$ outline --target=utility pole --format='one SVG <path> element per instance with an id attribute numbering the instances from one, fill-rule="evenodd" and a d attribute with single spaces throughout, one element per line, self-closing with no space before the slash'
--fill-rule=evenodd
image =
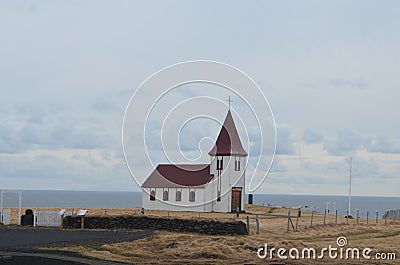
<path id="1" fill-rule="evenodd" d="M 347 216 L 348 218 L 351 214 L 351 186 L 352 170 L 352 158 L 350 158 L 350 167 L 349 182 L 349 192 L 348 207 L 348 216 Z"/>

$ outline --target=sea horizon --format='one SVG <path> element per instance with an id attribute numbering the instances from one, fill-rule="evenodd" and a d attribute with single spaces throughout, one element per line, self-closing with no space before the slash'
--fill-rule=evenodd
<path id="1" fill-rule="evenodd" d="M 9 188 L 11 189 L 6 188 L 2 189 L 0 187 L 0 191 L 22 191 L 20 192 L 29 191 L 33 191 L 37 192 L 44 191 L 48 191 L 75 192 L 104 192 L 127 193 L 141 193 L 141 191 L 139 190 L 85 190 L 75 189 L 77 190 L 71 189 L 19 189 Z M 332 196 L 341 197 L 348 197 L 348 195 L 344 194 L 343 195 L 333 194 L 313 194 L 291 193 L 263 193 L 259 192 L 251 193 L 246 192 L 246 195 L 250 194 L 257 195 L 274 195 L 297 196 L 327 196 L 334 197 Z M 396 196 L 374 195 L 351 195 L 351 197 L 367 197 L 390 198 L 400 198 L 400 195 Z"/>
<path id="2" fill-rule="evenodd" d="M 141 207 L 141 191 L 102 191 L 62 190 L 19 190 L 22 194 L 22 208 L 126 208 Z M 348 210 L 348 196 L 332 195 L 319 195 L 287 194 L 253 193 L 253 204 L 268 206 L 288 208 L 300 208 L 304 210 L 322 212 L 327 209 L 331 215 L 336 209 L 339 215 L 346 215 Z M 355 216 L 358 209 L 360 217 L 366 216 L 367 212 L 374 215 L 377 211 L 381 217 L 386 211 L 400 209 L 400 197 L 378 196 L 362 196 L 356 195 L 351 197 L 351 214 Z M 18 207 L 18 193 L 12 192 L 8 193 L 4 193 L 3 208 Z M 248 196 L 246 196 L 245 203 L 248 203 Z"/>

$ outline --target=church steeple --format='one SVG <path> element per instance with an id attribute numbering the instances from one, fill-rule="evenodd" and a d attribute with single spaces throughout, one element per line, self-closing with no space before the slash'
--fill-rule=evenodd
<path id="1" fill-rule="evenodd" d="M 246 156 L 248 155 L 242 146 L 232 115 L 230 109 L 229 109 L 224 122 L 214 146 L 209 153 L 210 156 L 229 156 L 233 155 L 238 156 Z"/>

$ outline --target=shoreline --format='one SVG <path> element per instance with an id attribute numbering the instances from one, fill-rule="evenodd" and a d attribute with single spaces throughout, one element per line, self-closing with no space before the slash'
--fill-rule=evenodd
<path id="1" fill-rule="evenodd" d="M 25 208 L 70 208 L 113 209 L 119 208 L 120 209 L 141 207 L 141 201 L 142 197 L 140 192 L 120 192 L 114 191 L 110 192 L 98 191 L 56 191 L 48 190 L 38 191 L 24 190 L 22 196 L 22 205 Z M 311 208 L 302 210 L 312 210 L 322 213 L 328 208 L 332 211 L 334 210 L 334 203 L 339 211 L 339 215 L 345 215 L 348 208 L 348 197 L 335 195 L 298 195 L 290 194 L 286 195 L 280 194 L 276 194 L 256 193 L 253 198 L 253 203 L 256 205 L 273 206 L 289 208 L 295 208 L 307 206 Z M 400 197 L 391 197 L 385 196 L 381 197 L 371 196 L 352 196 L 352 214 L 355 215 L 355 210 L 359 209 L 361 213 L 374 213 L 379 212 L 379 215 L 383 215 L 387 211 L 392 210 L 396 210 L 400 208 Z M 18 207 L 18 195 L 5 193 L 4 207 Z"/>
<path id="2" fill-rule="evenodd" d="M 309 210 L 305 209 L 301 209 L 301 216 L 297 218 L 298 213 L 298 209 L 292 208 L 283 208 L 270 206 L 250 205 L 245 203 L 245 212 L 239 214 L 239 218 L 236 217 L 236 213 L 197 212 L 182 211 L 176 212 L 172 211 L 154 210 L 145 210 L 145 216 L 185 219 L 199 218 L 204 219 L 221 219 L 240 220 L 246 223 L 246 215 L 251 219 L 255 219 L 258 214 L 260 220 L 280 219 L 280 223 L 281 227 L 287 227 L 287 221 L 289 211 L 292 222 L 297 219 L 299 228 L 320 224 L 352 224 L 356 225 L 358 220 L 358 224 L 366 224 L 370 225 L 379 224 L 383 224 L 385 219 L 380 214 L 377 219 L 373 213 L 367 218 L 361 216 L 357 219 L 353 214 L 353 218 L 346 219 L 344 215 L 336 215 L 331 213 L 324 215 L 324 213 Z M 25 214 L 25 210 L 29 209 L 33 210 L 56 211 L 63 209 L 76 212 L 82 209 L 88 210 L 86 217 L 103 216 L 142 216 L 141 207 L 123 208 L 69 208 L 47 207 L 21 207 L 21 215 Z M 11 209 L 11 224 L 17 224 L 18 214 L 18 208 L 3 207 L 3 210 Z M 386 222 L 392 222 L 392 218 L 388 218 Z"/>

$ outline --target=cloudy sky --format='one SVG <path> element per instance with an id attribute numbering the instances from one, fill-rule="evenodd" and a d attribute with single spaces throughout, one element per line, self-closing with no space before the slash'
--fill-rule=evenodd
<path id="1" fill-rule="evenodd" d="M 275 117 L 277 128 L 277 153 L 269 176 L 258 191 L 263 193 L 316 194 L 347 195 L 350 156 L 353 162 L 353 195 L 400 196 L 400 126 L 398 122 L 400 91 L 400 3 L 396 1 L 258 1 L 233 4 L 229 1 L 98 1 L 0 1 L 0 188 L 84 190 L 138 190 L 124 162 L 121 140 L 121 130 L 124 113 L 130 98 L 139 85 L 150 75 L 167 66 L 183 61 L 200 59 L 218 61 L 237 67 L 252 77 L 267 97 Z M 183 100 L 207 88 L 193 86 L 175 93 Z M 181 139 L 184 152 L 197 151 L 198 143 L 191 149 L 189 144 L 199 139 L 188 137 Z M 146 129 L 157 133 L 162 120 L 153 119 Z M 216 138 L 215 126 L 211 126 L 198 136 Z M 139 158 L 135 166 L 145 174 L 152 168 L 143 168 Z M 224 102 L 228 93 L 222 92 L 214 96 Z"/>

